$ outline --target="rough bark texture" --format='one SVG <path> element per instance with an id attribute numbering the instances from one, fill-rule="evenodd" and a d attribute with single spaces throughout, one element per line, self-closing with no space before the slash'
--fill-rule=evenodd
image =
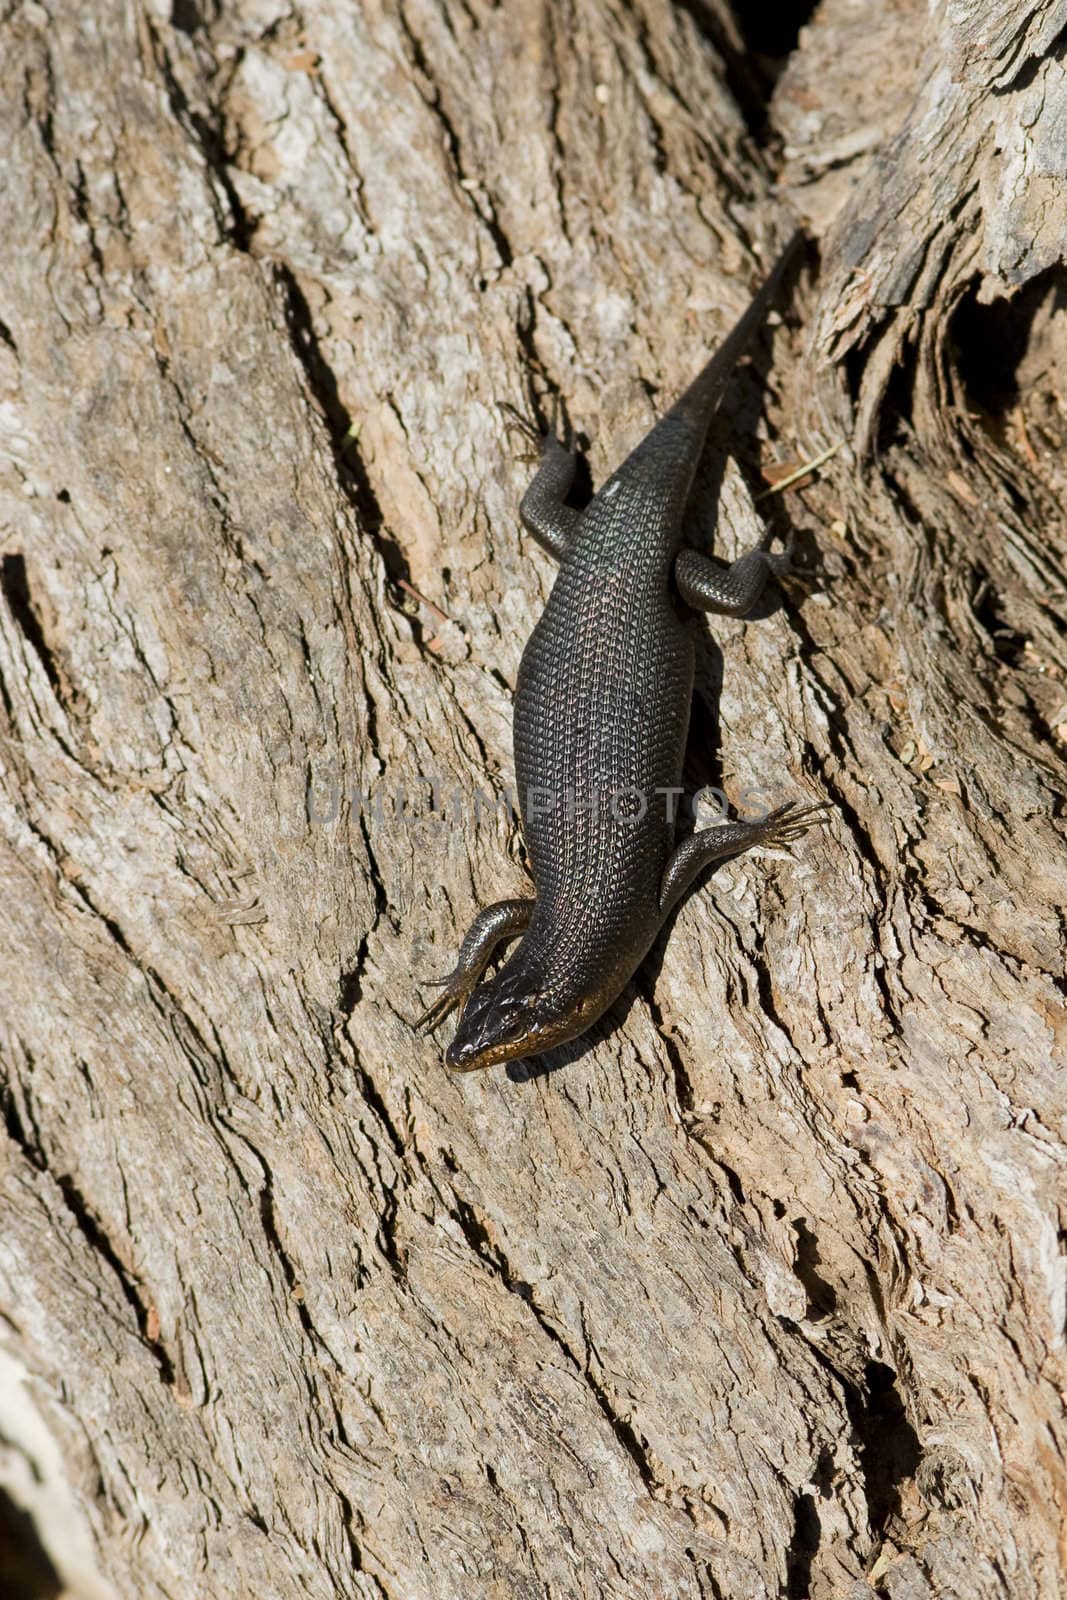
<path id="1" fill-rule="evenodd" d="M 0 1581 L 13 1596 L 435 1599 L 1056 1597 L 1066 1584 L 1063 1390 L 1065 1093 L 1062 965 L 1065 589 L 1067 6 L 1048 0 L 823 0 L 800 34 L 716 2 L 649 0 L 10 0 L 0 6 L 3 275 L 0 279 L 0 995 Z M 587 1041 L 537 1064 L 456 1080 L 409 1027 L 424 978 L 444 972 L 475 908 L 525 885 L 516 828 L 475 798 L 510 781 L 510 696 L 520 652 L 553 574 L 515 522 L 525 478 L 497 406 L 558 390 L 600 477 L 691 375 L 744 301 L 792 209 L 817 238 L 787 312 L 730 399 L 720 552 L 749 539 L 760 469 L 843 446 L 816 479 L 757 505 L 797 531 L 813 575 L 755 621 L 714 627 L 693 724 L 706 779 L 834 801 L 833 822 L 786 859 L 743 858 L 691 896 L 632 989 Z M 428 814 L 424 777 L 447 789 L 445 816 Z M 419 815 L 390 816 L 398 784 Z"/>

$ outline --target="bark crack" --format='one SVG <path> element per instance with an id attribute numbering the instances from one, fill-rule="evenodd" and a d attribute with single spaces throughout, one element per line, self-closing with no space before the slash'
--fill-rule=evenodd
<path id="1" fill-rule="evenodd" d="M 646 1441 L 642 1440 L 633 1425 L 617 1412 L 606 1389 L 596 1380 L 587 1362 L 580 1359 L 561 1332 L 538 1304 L 531 1284 L 514 1273 L 501 1246 L 494 1241 L 486 1224 L 469 1202 L 461 1198 L 453 1189 L 454 1204 L 449 1209 L 472 1251 L 509 1293 L 516 1296 L 527 1308 L 544 1335 L 564 1356 L 570 1368 L 583 1380 L 603 1417 L 619 1444 L 631 1461 L 645 1489 L 656 1498 L 661 1487 Z"/>
<path id="2" fill-rule="evenodd" d="M 155 1360 L 161 1381 L 171 1387 L 175 1380 L 175 1366 L 165 1343 L 152 1329 L 158 1325 L 158 1312 L 144 1293 L 136 1274 L 124 1263 L 100 1219 L 71 1175 L 54 1170 L 38 1130 L 31 1139 L 27 1133 L 15 1103 L 11 1085 L 0 1085 L 0 1111 L 8 1137 L 35 1171 L 47 1177 L 55 1187 L 78 1231 L 93 1253 L 105 1263 L 133 1314 L 137 1332 Z"/>
<path id="3" fill-rule="evenodd" d="M 66 709 L 66 697 L 63 679 L 55 658 L 47 642 L 38 612 L 31 595 L 25 558 L 20 552 L 9 552 L 0 559 L 0 584 L 12 615 L 39 660 L 59 704 Z"/>
<path id="4" fill-rule="evenodd" d="M 445 147 L 460 189 L 489 235 L 497 252 L 501 267 L 507 270 L 514 262 L 513 250 L 486 189 L 480 183 L 477 190 L 465 187 L 465 181 L 470 175 L 465 172 L 461 140 L 455 124 L 444 107 L 439 77 L 431 68 L 422 42 L 414 28 L 403 4 L 397 4 L 396 14 L 408 45 L 416 72 L 413 81 L 429 111 L 436 120 L 443 134 Z M 484 202 L 484 208 L 477 203 L 480 196 Z"/>
<path id="5" fill-rule="evenodd" d="M 170 108 L 177 124 L 193 140 L 214 180 L 211 192 L 220 232 L 239 252 L 248 253 L 254 231 L 229 174 L 224 141 L 221 129 L 191 105 L 178 77 L 162 36 L 147 12 L 142 11 L 140 20 L 148 40 L 154 64 L 159 73 Z M 220 192 L 226 206 L 220 203 Z"/>

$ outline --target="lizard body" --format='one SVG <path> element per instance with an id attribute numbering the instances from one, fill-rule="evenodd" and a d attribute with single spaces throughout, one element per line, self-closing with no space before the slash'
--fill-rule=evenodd
<path id="1" fill-rule="evenodd" d="M 758 822 L 734 822 L 690 834 L 676 844 L 671 796 L 680 794 L 694 674 L 694 645 L 683 616 L 687 607 L 743 616 L 756 601 L 769 573 L 786 571 L 787 558 L 753 549 L 724 570 L 702 553 L 682 548 L 684 512 L 710 423 L 737 361 L 763 318 L 794 247 L 790 245 L 714 357 L 580 513 L 564 504 L 575 474 L 576 455 L 550 431 L 540 437 L 542 462 L 519 508 L 524 527 L 559 561 L 559 575 L 521 658 L 514 709 L 514 756 L 520 811 L 537 898 L 501 901 L 476 917 L 440 996 L 419 1022 L 432 1026 L 457 1006 L 464 1009 L 445 1061 L 461 1071 L 535 1054 L 584 1032 L 616 998 L 641 962 L 674 904 L 707 863 L 759 843 L 786 844 L 809 826 L 821 808 L 785 805 Z M 521 933 L 519 944 L 494 977 L 479 983 L 497 945 Z"/>

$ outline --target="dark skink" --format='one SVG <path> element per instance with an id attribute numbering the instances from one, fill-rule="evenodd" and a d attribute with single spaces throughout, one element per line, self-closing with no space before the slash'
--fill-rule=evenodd
<path id="1" fill-rule="evenodd" d="M 580 513 L 564 503 L 575 476 L 576 455 L 551 432 L 538 436 L 542 462 L 520 505 L 521 523 L 560 564 L 554 588 L 521 658 L 514 709 L 514 755 L 519 807 L 537 898 L 502 900 L 479 913 L 462 944 L 456 967 L 418 1025 L 433 1026 L 458 1006 L 464 1009 L 445 1061 L 461 1071 L 537 1054 L 585 1031 L 617 997 L 641 962 L 675 903 L 709 863 L 759 844 L 786 845 L 818 818 L 822 807 L 785 804 L 758 822 L 734 821 L 675 839 L 673 796 L 680 794 L 694 673 L 694 646 L 684 620 L 687 608 L 742 617 L 755 603 L 769 574 L 786 571 L 787 560 L 759 546 L 725 568 L 682 543 L 683 516 L 708 429 L 737 361 L 761 323 L 796 243 L 794 239 L 714 358 Z M 520 934 L 520 942 L 495 976 L 479 982 L 498 944 Z"/>

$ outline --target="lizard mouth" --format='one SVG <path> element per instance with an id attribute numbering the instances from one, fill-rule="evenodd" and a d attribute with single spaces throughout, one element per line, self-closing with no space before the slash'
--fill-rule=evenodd
<path id="1" fill-rule="evenodd" d="M 502 1062 L 536 1054 L 544 1047 L 532 1035 L 526 1034 L 521 1037 L 485 1044 L 473 1039 L 462 1039 L 457 1036 L 448 1046 L 445 1055 L 445 1066 L 456 1072 L 474 1072 Z"/>
<path id="2" fill-rule="evenodd" d="M 473 1072 L 491 1064 L 487 1057 L 490 1052 L 479 1048 L 474 1041 L 458 1042 L 454 1039 L 447 1047 L 445 1055 L 445 1063 L 451 1070 L 459 1072 Z"/>
<path id="3" fill-rule="evenodd" d="M 537 1056 L 583 1032 L 604 1007 L 588 1002 L 569 1007 L 565 1013 L 550 1019 L 529 1017 L 514 1020 L 508 1031 L 493 1035 L 486 1029 L 466 1031 L 462 1021 L 445 1054 L 445 1065 L 455 1072 L 473 1072 L 504 1062 Z"/>

